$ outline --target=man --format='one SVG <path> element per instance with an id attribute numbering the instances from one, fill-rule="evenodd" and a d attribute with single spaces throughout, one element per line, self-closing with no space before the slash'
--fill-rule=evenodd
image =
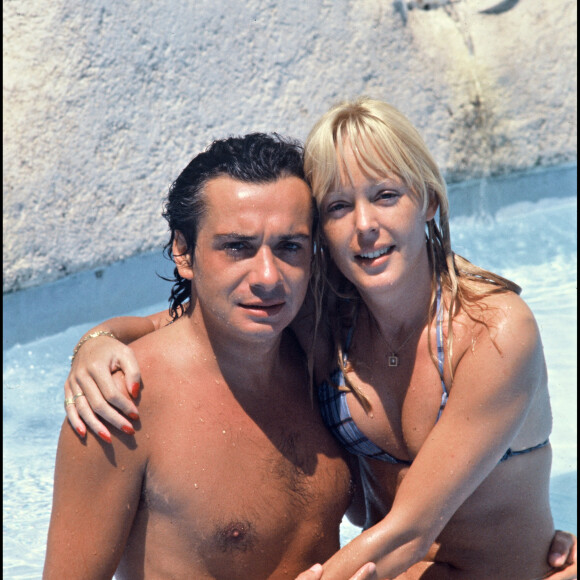
<path id="1" fill-rule="evenodd" d="M 293 578 L 317 562 L 323 562 L 339 548 L 339 524 L 351 500 L 351 476 L 341 450 L 325 428 L 311 400 L 304 354 L 287 327 L 300 309 L 308 287 L 312 254 L 314 209 L 310 190 L 303 178 L 301 152 L 297 146 L 277 138 L 258 134 L 216 142 L 192 161 L 171 188 L 165 213 L 171 229 L 171 249 L 177 267 L 172 308 L 184 308 L 183 297 L 194 296 L 185 316 L 132 344 L 143 375 L 136 432 L 119 433 L 109 446 L 90 434 L 83 442 L 65 422 L 58 446 L 53 507 L 44 574 L 45 578 L 138 578 L 236 579 Z"/>

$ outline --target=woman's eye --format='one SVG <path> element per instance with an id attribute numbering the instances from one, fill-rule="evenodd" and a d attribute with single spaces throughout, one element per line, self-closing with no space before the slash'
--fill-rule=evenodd
<path id="1" fill-rule="evenodd" d="M 336 202 L 331 204 L 326 208 L 327 213 L 337 212 L 343 210 L 347 207 L 347 204 L 343 202 Z"/>
<path id="2" fill-rule="evenodd" d="M 381 191 L 377 194 L 377 198 L 381 200 L 389 200 L 394 199 L 397 197 L 397 193 L 396 193 L 392 191 Z"/>

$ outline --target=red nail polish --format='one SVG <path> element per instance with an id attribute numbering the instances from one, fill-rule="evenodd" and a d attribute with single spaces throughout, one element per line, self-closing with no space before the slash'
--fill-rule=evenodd
<path id="1" fill-rule="evenodd" d="M 133 428 L 128 426 L 123 425 L 121 428 L 122 431 L 130 435 L 133 435 L 135 432 Z"/>
<path id="2" fill-rule="evenodd" d="M 76 430 L 81 437 L 84 437 L 85 435 L 85 433 L 82 428 L 78 427 L 77 426 Z"/>
<path id="3" fill-rule="evenodd" d="M 127 415 L 133 420 L 137 420 L 139 419 L 139 415 L 136 413 L 132 412 Z"/>
<path id="4" fill-rule="evenodd" d="M 104 432 L 99 432 L 98 434 L 102 439 L 108 443 L 111 443 L 112 441 L 111 436 Z"/>
<path id="5" fill-rule="evenodd" d="M 135 398 L 137 397 L 139 393 L 140 383 L 136 382 L 132 385 L 132 394 L 133 398 Z"/>

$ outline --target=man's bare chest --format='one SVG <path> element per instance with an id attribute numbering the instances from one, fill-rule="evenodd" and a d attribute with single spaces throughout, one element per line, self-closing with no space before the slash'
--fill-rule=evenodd
<path id="1" fill-rule="evenodd" d="M 235 407 L 198 408 L 196 413 L 193 406 L 188 411 L 173 412 L 173 423 L 155 436 L 145 474 L 142 505 L 153 517 L 181 522 L 182 529 L 194 545 L 206 544 L 208 550 L 242 551 L 251 548 L 258 542 L 283 542 L 300 528 L 305 518 L 319 520 L 322 525 L 342 516 L 350 499 L 350 474 L 341 452 L 316 415 L 308 416 L 288 410 L 285 418 L 264 422 L 241 412 Z"/>

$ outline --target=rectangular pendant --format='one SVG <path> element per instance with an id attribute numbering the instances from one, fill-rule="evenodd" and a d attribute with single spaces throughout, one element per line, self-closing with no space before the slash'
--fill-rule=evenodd
<path id="1" fill-rule="evenodd" d="M 391 367 L 398 367 L 399 363 L 399 357 L 395 354 L 393 354 L 388 357 L 388 366 Z"/>

